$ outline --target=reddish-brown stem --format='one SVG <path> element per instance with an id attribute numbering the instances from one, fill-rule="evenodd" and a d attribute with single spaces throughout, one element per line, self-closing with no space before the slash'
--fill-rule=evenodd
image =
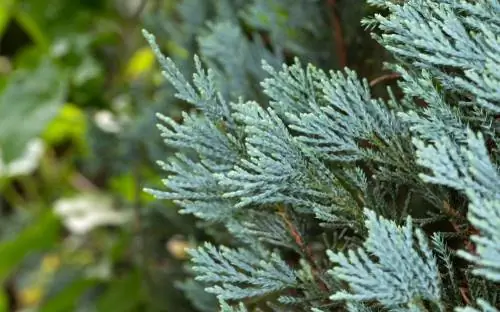
<path id="1" fill-rule="evenodd" d="M 279 214 L 281 215 L 287 226 L 290 233 L 294 239 L 295 242 L 311 261 L 314 263 L 312 255 L 310 248 L 306 245 L 301 235 L 294 225 L 289 219 L 285 211 L 281 211 Z"/>
<path id="2" fill-rule="evenodd" d="M 347 58 L 345 42 L 342 31 L 340 20 L 336 12 L 336 0 L 328 0 L 328 5 L 330 12 L 332 27 L 332 34 L 335 41 L 336 51 L 340 67 L 343 68 L 347 66 Z"/>
<path id="3" fill-rule="evenodd" d="M 463 300 L 467 305 L 471 305 L 471 301 L 468 296 L 468 289 L 465 287 L 460 287 L 459 289 L 461 296 Z"/>
<path id="4" fill-rule="evenodd" d="M 369 85 L 372 87 L 384 81 L 395 79 L 397 79 L 402 76 L 398 73 L 392 73 L 390 74 L 386 74 L 378 77 L 370 81 Z"/>
<path id="5" fill-rule="evenodd" d="M 297 229 L 295 225 L 291 222 L 286 213 L 285 209 L 280 209 L 279 214 L 283 219 L 290 233 L 294 239 L 295 243 L 298 245 L 301 250 L 305 255 L 313 268 L 313 272 L 315 275 L 319 275 L 319 268 L 318 268 L 310 247 L 305 243 L 300 233 Z M 324 291 L 328 291 L 328 287 L 319 277 L 318 279 L 319 283 L 319 287 Z"/>
<path id="6" fill-rule="evenodd" d="M 449 214 L 452 218 L 461 218 L 460 214 L 455 210 L 452 208 L 450 204 L 446 201 L 445 202 L 444 200 L 443 205 L 445 212 Z M 464 239 L 464 243 L 465 247 L 469 252 L 474 253 L 475 253 L 475 248 L 473 244 L 467 239 Z M 456 232 L 460 232 L 460 229 L 458 225 L 452 219 L 450 222 Z"/>
<path id="7" fill-rule="evenodd" d="M 461 217 L 459 213 L 454 209 L 451 206 L 447 201 L 444 201 L 443 204 L 444 209 L 447 214 L 448 214 L 453 218 L 459 218 Z M 468 295 L 469 293 L 468 285 L 459 288 L 460 294 L 463 300 L 467 305 L 471 305 L 471 302 Z M 471 253 L 475 253 L 475 247 L 468 239 L 464 239 L 464 244 L 466 249 Z M 452 220 L 450 221 L 453 227 L 456 232 L 460 232 L 460 229 L 458 225 Z M 474 230 L 473 231 L 469 230 L 467 231 L 469 232 L 473 232 Z"/>

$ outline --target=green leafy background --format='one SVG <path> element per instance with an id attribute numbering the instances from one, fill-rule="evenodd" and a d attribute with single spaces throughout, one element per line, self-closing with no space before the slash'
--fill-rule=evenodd
<path id="1" fill-rule="evenodd" d="M 188 247 L 188 240 L 198 235 L 195 231 L 174 225 L 163 210 L 169 203 L 158 203 L 141 190 L 145 185 L 156 185 L 160 176 L 154 163 L 165 151 L 156 132 L 154 114 L 164 102 L 166 92 L 160 81 L 154 58 L 140 32 L 145 20 L 156 14 L 170 14 L 173 1 L 163 1 L 159 12 L 139 1 L 0 0 L 0 281 L 0 311 L 195 311 L 173 282 L 182 272 L 183 254 L 173 253 L 167 246 L 176 233 L 175 244 Z M 77 200 L 96 209 L 109 210 L 124 220 L 95 224 L 82 233 L 75 233 L 65 215 L 57 212 L 56 206 L 66 202 L 77 207 Z M 174 216 L 179 224 L 192 224 L 191 219 Z M 29 150 L 34 141 L 43 144 L 37 149 Z M 162 292 L 149 291 L 161 286 Z M 172 49 L 183 50 L 171 42 Z M 174 115 L 180 109 L 169 108 Z"/>

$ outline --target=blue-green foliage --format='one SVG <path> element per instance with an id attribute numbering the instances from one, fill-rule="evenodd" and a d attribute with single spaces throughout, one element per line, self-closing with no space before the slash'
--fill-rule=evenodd
<path id="1" fill-rule="evenodd" d="M 207 64 L 211 68 L 216 71 L 219 83 L 222 88 L 221 92 L 226 95 L 250 97 L 255 93 L 254 85 L 263 79 L 265 73 L 260 67 L 254 65 L 264 60 L 273 64 L 276 66 L 282 62 L 282 56 L 278 53 L 273 53 L 264 48 L 264 43 L 260 37 L 255 37 L 250 42 L 245 36 L 242 29 L 233 23 L 226 21 L 209 24 L 206 36 L 199 37 L 200 52 Z M 231 42 L 228 46 L 227 42 Z"/>
<path id="2" fill-rule="evenodd" d="M 238 305 L 234 307 L 229 305 L 228 303 L 222 300 L 220 302 L 220 312 L 248 312 L 248 311 L 244 305 L 245 304 L 241 303 Z"/>
<path id="3" fill-rule="evenodd" d="M 392 141 L 396 136 L 404 134 L 404 130 L 392 112 L 388 110 L 382 100 L 372 99 L 367 81 L 359 79 L 354 72 L 347 70 L 343 72 L 330 72 L 329 76 L 319 71 L 314 71 L 312 85 L 321 92 L 317 92 L 318 102 L 311 93 L 311 101 L 300 103 L 309 106 L 298 114 L 285 111 L 285 115 L 290 119 L 290 128 L 297 131 L 301 134 L 297 139 L 309 147 L 313 153 L 326 160 L 348 162 L 364 159 L 372 158 L 382 161 L 389 161 L 389 159 L 383 159 L 359 145 L 360 139 L 382 145 L 391 145 Z M 279 101 L 281 94 L 268 92 L 270 97 Z"/>
<path id="4" fill-rule="evenodd" d="M 393 308 L 399 305 L 411 305 L 418 298 L 432 301 L 439 305 L 441 300 L 441 284 L 437 264 L 429 246 L 425 234 L 419 229 L 414 230 L 409 216 L 404 227 L 397 226 L 394 222 L 379 217 L 372 211 L 366 210 L 366 226 L 368 230 L 368 237 L 364 243 L 364 248 L 360 248 L 356 251 L 350 250 L 347 256 L 343 253 L 335 253 L 328 250 L 328 255 L 331 261 L 338 265 L 331 270 L 331 274 L 348 283 L 353 292 L 352 294 L 343 290 L 332 295 L 331 300 L 366 301 L 376 300 L 388 308 Z M 378 261 L 371 260 L 369 255 L 376 257 Z M 414 236 L 418 239 L 415 242 Z"/>
<path id="5" fill-rule="evenodd" d="M 498 310 L 487 302 L 483 300 L 478 300 L 478 303 L 479 309 L 477 309 L 470 307 L 458 308 L 454 311 L 459 312 L 497 312 Z"/>
<path id="6" fill-rule="evenodd" d="M 377 30 L 376 39 L 397 58 L 398 63 L 389 66 L 400 75 L 398 96 L 389 89 L 387 99 L 374 98 L 369 82 L 348 69 L 328 72 L 309 64 L 303 67 L 297 58 L 294 64 L 278 66 L 282 59 L 279 50 L 288 49 L 300 54 L 306 51 L 290 43 L 295 26 L 301 34 L 314 33 L 322 21 L 296 16 L 300 12 L 306 17 L 319 15 L 316 1 L 252 1 L 251 3 L 220 1 L 217 7 L 219 19 L 208 27 L 199 41 L 201 57 L 195 57 L 195 73 L 189 81 L 172 60 L 163 56 L 152 35 L 145 33 L 157 56 L 166 78 L 175 89 L 178 97 L 196 108 L 180 121 L 160 115 L 160 131 L 167 144 L 180 150 L 171 160 L 159 163 L 170 175 L 163 181 L 168 191 L 148 190 L 159 198 L 174 200 L 183 212 L 220 225 L 234 238 L 219 248 L 209 243 L 190 251 L 195 278 L 206 286 L 206 291 L 224 300 L 266 300 L 275 311 L 449 311 L 469 303 L 484 311 L 493 311 L 500 302 L 500 288 L 490 287 L 475 295 L 473 304 L 462 288 L 467 282 L 461 270 L 484 282 L 498 283 L 500 279 L 500 179 L 498 163 L 500 96 L 500 3 L 496 0 L 449 0 L 367 1 L 385 11 L 364 22 Z M 269 31 L 275 51 L 269 51 L 258 38 L 247 40 L 232 13 L 244 9 L 243 19 L 249 24 Z M 232 306 L 221 300 L 221 311 L 248 311 L 243 304 Z M 448 237 L 464 239 L 457 247 L 448 242 Z M 456 261 L 456 254 L 469 262 L 470 268 Z M 477 311 L 467 306 L 456 311 Z M 263 91 L 254 92 L 259 80 Z M 432 228 L 418 226 L 435 222 Z M 263 59 L 262 68 L 255 65 Z M 269 98 L 262 103 L 262 94 Z"/>
<path id="7" fill-rule="evenodd" d="M 272 42 L 278 50 L 289 50 L 296 55 L 306 55 L 317 60 L 323 56 L 325 52 L 329 50 L 329 45 L 324 42 L 321 46 L 311 45 L 310 36 L 319 40 L 325 39 L 323 29 L 329 27 L 325 20 L 321 11 L 322 7 L 320 1 L 312 0 L 254 0 L 247 6 L 243 12 L 243 19 L 247 24 L 260 30 L 267 31 Z"/>
<path id="8" fill-rule="evenodd" d="M 376 15 L 374 19 L 385 33 L 377 38 L 384 46 L 407 63 L 415 73 L 407 75 L 404 70 L 398 69 L 404 76 L 403 89 L 407 95 L 421 98 L 429 104 L 423 114 L 411 114 L 406 118 L 422 133 L 431 138 L 440 137 L 445 131 L 460 139 L 465 139 L 464 126 L 460 119 L 481 127 L 496 140 L 499 127 L 493 115 L 500 112 L 499 100 L 500 68 L 498 61 L 500 46 L 498 42 L 498 28 L 500 24 L 498 13 L 500 7 L 497 1 L 478 1 L 473 5 L 469 1 L 461 0 L 432 1 L 428 0 L 414 0 L 406 2 L 404 6 L 392 4 L 388 1 L 372 1 L 379 3 L 384 2 L 392 14 L 386 16 Z M 458 106 L 450 105 L 449 99 Z M 472 115 L 470 111 L 464 112 L 465 109 L 475 111 Z M 441 87 L 446 93 L 439 91 Z"/>
<path id="9" fill-rule="evenodd" d="M 228 300 L 241 299 L 263 295 L 283 290 L 289 288 L 296 287 L 298 279 L 295 272 L 275 253 L 268 253 L 264 251 L 253 251 L 242 249 L 235 250 L 222 246 L 218 250 L 212 245 L 207 243 L 202 247 L 190 251 L 194 264 L 193 269 L 197 275 L 196 279 L 200 281 L 207 282 L 216 285 L 206 288 L 206 291 L 216 294 L 221 299 Z"/>
<path id="10" fill-rule="evenodd" d="M 418 148 L 417 155 L 420 164 L 432 170 L 433 175 L 422 175 L 423 179 L 428 182 L 445 185 L 463 192 L 467 195 L 469 202 L 468 219 L 475 228 L 480 231 L 480 235 L 474 235 L 470 238 L 477 246 L 476 255 L 460 250 L 460 255 L 478 266 L 473 272 L 494 281 L 500 281 L 500 179 L 498 167 L 491 162 L 481 134 L 475 135 L 472 131 L 468 131 L 467 146 L 458 147 L 445 137 L 431 146 L 424 146 L 422 142 L 414 141 Z"/>
<path id="11" fill-rule="evenodd" d="M 316 160 L 313 156 L 307 157 L 301 149 L 299 143 L 290 134 L 286 126 L 272 109 L 265 110 L 253 101 L 246 103 L 240 103 L 234 106 L 234 117 L 243 124 L 246 136 L 245 141 L 248 159 L 243 159 L 241 163 L 233 168 L 221 181 L 221 185 L 230 187 L 233 191 L 226 193 L 224 197 L 235 197 L 240 199 L 237 206 L 241 207 L 251 204 L 257 204 L 280 203 L 301 206 L 308 206 L 312 204 L 330 203 L 335 193 L 331 192 L 335 178 L 322 163 Z"/>

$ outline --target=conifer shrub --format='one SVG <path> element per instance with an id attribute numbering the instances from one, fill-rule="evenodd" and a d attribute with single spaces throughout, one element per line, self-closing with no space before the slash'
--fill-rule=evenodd
<path id="1" fill-rule="evenodd" d="M 216 295 L 221 311 L 462 311 L 497 311 L 500 303 L 500 174 L 498 165 L 500 137 L 500 3 L 496 0 L 367 0 L 377 13 L 361 21 L 380 45 L 392 54 L 393 60 L 387 66 L 398 80 L 397 89 L 388 88 L 386 96 L 375 97 L 368 81 L 349 69 L 330 71 L 296 58 L 290 62 L 271 54 L 265 45 L 242 45 L 237 49 L 225 49 L 221 40 L 208 40 L 200 44 L 220 62 L 194 56 L 195 74 L 188 80 L 172 60 L 162 54 L 151 33 L 143 33 L 157 56 L 165 77 L 175 89 L 177 97 L 194 108 L 184 112 L 180 121 L 158 114 L 159 128 L 164 141 L 178 153 L 159 164 L 168 174 L 164 181 L 165 189 L 146 190 L 158 198 L 174 201 L 182 214 L 192 214 L 215 233 L 214 239 L 189 251 L 192 278 L 181 286 L 196 304 Z M 228 23 L 212 26 L 227 36 L 240 36 Z M 247 98 L 251 89 L 259 86 L 263 97 Z M 243 62 L 238 63 L 236 53 L 249 53 Z M 253 74 L 233 76 L 239 70 Z M 232 97 L 235 90 L 242 91 L 239 98 Z M 256 59 L 263 59 L 260 71 Z M 252 84 L 253 79 L 260 79 L 260 85 Z"/>

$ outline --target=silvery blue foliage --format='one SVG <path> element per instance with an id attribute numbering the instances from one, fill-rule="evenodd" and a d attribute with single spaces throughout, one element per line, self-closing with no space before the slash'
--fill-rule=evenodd
<path id="1" fill-rule="evenodd" d="M 406 112 L 400 112 L 399 115 L 403 121 L 409 123 L 411 131 L 423 139 L 432 142 L 438 140 L 444 135 L 448 135 L 458 142 L 463 142 L 467 139 L 463 130 L 465 125 L 461 118 L 461 114 L 459 110 L 450 106 L 445 100 L 444 95 L 433 82 L 431 73 L 424 69 L 419 73 L 410 73 L 402 67 L 398 65 L 397 70 L 402 76 L 402 81 L 398 84 L 407 96 L 419 98 L 429 104 L 426 107 L 419 110 L 413 110 Z"/>
<path id="2" fill-rule="evenodd" d="M 470 238 L 476 243 L 476 255 L 462 251 L 458 254 L 479 266 L 473 271 L 493 281 L 500 281 L 500 181 L 499 168 L 491 162 L 481 133 L 477 135 L 468 130 L 467 146 L 458 146 L 445 137 L 431 146 L 425 146 L 421 141 L 415 140 L 418 149 L 417 154 L 419 163 L 425 167 L 431 169 L 432 175 L 426 175 L 422 174 L 422 178 L 427 182 L 445 185 L 464 192 L 469 200 L 469 207 L 468 218 L 472 225 L 479 231 L 481 235 L 474 235 Z"/>
<path id="3" fill-rule="evenodd" d="M 364 302 L 375 300 L 389 308 L 395 308 L 401 305 L 407 305 L 416 300 L 426 299 L 439 305 L 441 300 L 441 283 L 437 263 L 428 245 L 427 239 L 423 231 L 413 228 L 411 219 L 409 216 L 405 227 L 399 227 L 393 222 L 377 216 L 373 211 L 365 210 L 368 237 L 364 243 L 363 247 L 356 250 L 350 250 L 347 255 L 343 253 L 334 253 L 331 249 L 327 252 L 331 261 L 337 265 L 331 270 L 331 274 L 340 279 L 347 282 L 352 292 L 343 290 L 331 295 L 331 300 L 343 300 Z M 375 257 L 376 261 L 372 260 L 370 256 Z"/>
<path id="4" fill-rule="evenodd" d="M 374 312 L 374 310 L 362 304 L 355 302 L 351 302 L 347 304 L 347 310 L 350 312 Z"/>
<path id="5" fill-rule="evenodd" d="M 473 307 L 456 308 L 455 311 L 458 312 L 498 312 L 498 310 L 487 302 L 483 300 L 478 300 L 477 305 L 478 303 L 479 309 L 471 308 Z"/>
<path id="6" fill-rule="evenodd" d="M 163 124 L 158 125 L 165 142 L 174 147 L 194 150 L 201 161 L 196 161 L 181 153 L 176 154 L 169 162 L 159 162 L 163 169 L 173 174 L 163 182 L 169 187 L 170 191 L 164 192 L 149 190 L 152 194 L 160 198 L 175 200 L 183 208 L 182 213 L 191 213 L 201 218 L 209 220 L 220 220 L 230 217 L 234 206 L 232 202 L 221 197 L 224 192 L 219 186 L 219 181 L 215 174 L 227 172 L 238 162 L 242 147 L 236 139 L 219 128 L 220 123 L 224 122 L 228 130 L 235 133 L 236 127 L 228 105 L 220 93 L 216 91 L 213 71 L 203 71 L 199 59 L 195 59 L 197 72 L 193 75 L 193 84 L 187 81 L 179 70 L 171 60 L 163 56 L 155 42 L 152 35 L 144 33 L 150 43 L 162 66 L 164 75 L 172 84 L 177 92 L 176 96 L 185 101 L 192 104 L 204 113 L 201 115 L 183 113 L 184 120 L 182 124 L 166 116 L 158 115 Z"/>
<path id="7" fill-rule="evenodd" d="M 230 249 L 223 246 L 218 249 L 207 243 L 204 246 L 190 251 L 194 263 L 193 269 L 197 274 L 196 280 L 216 284 L 207 288 L 206 291 L 216 294 L 220 299 L 229 300 L 240 299 L 258 296 L 296 286 L 297 284 L 297 277 L 295 272 L 275 253 L 267 253 L 257 254 L 257 252 L 243 249 Z"/>
<path id="8" fill-rule="evenodd" d="M 500 113 L 500 91 L 497 86 L 500 82 L 500 64 L 498 57 L 500 50 L 498 35 L 500 8 L 497 1 L 480 1 L 473 4 L 464 0 L 447 1 L 433 0 L 409 0 L 403 5 L 394 4 L 389 1 L 369 1 L 378 4 L 383 4 L 392 12 L 388 16 L 376 15 L 374 18 L 383 32 L 379 39 L 384 46 L 396 55 L 406 60 L 415 67 L 429 70 L 443 85 L 448 90 L 465 94 L 473 95 L 476 100 L 475 104 L 494 113 Z M 461 74 L 451 74 L 448 68 L 453 68 Z"/>
<path id="9" fill-rule="evenodd" d="M 222 300 L 220 300 L 220 312 L 248 312 L 248 311 L 244 305 L 245 304 L 241 303 L 235 306 L 230 306 L 226 301 Z"/>
<path id="10" fill-rule="evenodd" d="M 265 73 L 260 66 L 254 66 L 263 60 L 265 60 L 275 66 L 282 63 L 283 57 L 277 53 L 273 53 L 266 49 L 260 37 L 254 37 L 252 41 L 248 40 L 245 36 L 242 29 L 235 23 L 224 21 L 225 22 L 212 23 L 208 25 L 207 34 L 199 37 L 200 48 L 200 52 L 207 64 L 218 73 L 217 77 L 225 82 L 218 84 L 226 89 L 222 93 L 236 97 L 243 96 L 247 98 L 251 97 L 255 91 L 253 85 L 264 78 Z"/>
<path id="11" fill-rule="evenodd" d="M 291 128 L 302 134 L 298 139 L 308 145 L 315 153 L 328 160 L 348 162 L 371 157 L 378 158 L 374 155 L 372 156 L 360 146 L 359 141 L 363 140 L 380 142 L 381 145 L 390 145 L 393 138 L 401 134 L 404 130 L 400 125 L 394 114 L 387 109 L 382 101 L 371 98 L 370 89 L 366 80 L 360 80 L 353 71 L 346 70 L 342 72 L 330 72 L 330 76 L 323 75 L 315 82 L 326 105 L 321 106 L 313 102 L 308 103 L 309 107 L 306 112 L 296 115 L 288 114 L 291 121 Z"/>
<path id="12" fill-rule="evenodd" d="M 190 251 L 195 278 L 207 285 L 206 291 L 219 296 L 221 311 L 248 311 L 244 304 L 229 305 L 224 300 L 275 298 L 269 305 L 275 311 L 287 311 L 290 306 L 317 312 L 333 309 L 352 311 L 447 311 L 470 302 L 477 307 L 456 308 L 460 312 L 494 311 L 500 289 L 487 289 L 472 300 L 462 286 L 464 279 L 461 270 L 483 281 L 500 282 L 500 176 L 498 164 L 500 95 L 500 3 L 496 0 L 367 0 L 384 11 L 365 23 L 381 31 L 376 39 L 397 57 L 398 64 L 389 66 L 399 74 L 399 97 L 389 89 L 387 99 L 374 98 L 370 83 L 350 69 L 327 71 L 310 64 L 303 66 L 297 57 L 292 64 L 282 64 L 280 48 L 287 48 L 300 54 L 307 50 L 290 42 L 292 37 L 314 32 L 323 20 L 308 17 L 318 15 L 318 1 L 256 0 L 248 3 L 221 1 L 217 7 L 220 19 L 209 25 L 199 38 L 201 57 L 195 57 L 195 73 L 191 80 L 186 79 L 173 61 L 163 56 L 151 35 L 145 34 L 178 98 L 192 105 L 196 110 L 183 114 L 181 121 L 159 115 L 161 134 L 168 145 L 180 150 L 175 156 L 159 164 L 170 174 L 164 181 L 167 191 L 148 190 L 158 198 L 174 200 L 184 213 L 190 213 L 205 221 L 221 223 L 240 248 L 218 247 L 208 243 Z M 269 50 L 259 38 L 247 39 L 231 12 L 237 7 L 244 8 L 243 21 L 268 33 L 276 45 Z M 476 248 L 454 251 L 447 242 L 448 237 L 466 237 Z M 448 223 L 455 232 L 438 232 L 413 225 L 437 222 Z M 463 204 L 451 217 L 442 204 L 458 198 Z M 456 255 L 466 260 L 472 268 L 456 267 Z M 259 80 L 262 91 L 253 92 Z M 342 238 L 330 242 L 328 235 Z M 324 235 L 319 240 L 318 227 Z M 294 26 L 301 31 L 289 32 Z M 293 212 L 293 219 L 284 212 Z"/>
<path id="13" fill-rule="evenodd" d="M 302 206 L 328 204 L 332 204 L 332 200 L 338 197 L 335 185 L 336 180 L 334 175 L 319 161 L 314 156 L 305 154 L 296 140 L 289 132 L 286 126 L 272 109 L 266 110 L 254 102 L 234 104 L 234 116 L 244 127 L 246 137 L 245 141 L 248 158 L 243 160 L 221 179 L 221 185 L 235 190 L 225 193 L 225 197 L 235 197 L 239 198 L 238 208 L 251 204 L 281 203 Z"/>

